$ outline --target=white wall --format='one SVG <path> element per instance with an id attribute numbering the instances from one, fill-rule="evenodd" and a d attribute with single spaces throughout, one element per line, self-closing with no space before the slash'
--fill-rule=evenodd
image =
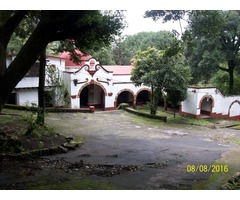
<path id="1" fill-rule="evenodd" d="M 32 106 L 32 104 L 34 104 L 38 105 L 38 90 L 36 89 L 21 89 L 23 90 L 19 90 L 15 93 L 17 93 L 17 104 L 19 105 L 23 105 Z"/>
<path id="2" fill-rule="evenodd" d="M 29 88 L 38 87 L 39 83 L 39 78 L 37 77 L 25 77 L 17 84 L 16 88 Z"/>
<path id="3" fill-rule="evenodd" d="M 182 107 L 182 112 L 188 113 L 190 114 L 197 115 L 199 111 L 199 115 L 200 113 L 200 112 L 197 108 L 198 96 L 196 92 L 191 92 L 194 90 L 190 88 L 188 88 L 188 92 L 186 100 L 181 103 Z"/>
<path id="4" fill-rule="evenodd" d="M 182 103 L 182 112 L 194 115 L 200 115 L 200 109 L 207 111 L 211 111 L 211 108 L 210 108 L 208 103 L 204 101 L 201 100 L 206 96 L 213 98 L 213 104 L 212 113 L 213 113 L 220 116 L 227 116 L 231 117 L 236 116 L 240 116 L 240 96 L 225 96 L 216 88 L 200 88 L 190 87 L 188 90 L 188 98 L 184 101 Z M 201 104 L 201 107 L 198 106 Z M 202 104 L 200 102 L 202 101 Z M 232 103 L 235 102 L 237 103 Z"/>
<path id="5" fill-rule="evenodd" d="M 111 109 L 115 107 L 115 100 L 120 91 L 127 90 L 131 90 L 133 93 L 133 95 L 136 95 L 138 91 L 142 88 L 147 88 L 144 86 L 140 87 L 136 87 L 131 83 L 130 79 L 130 75 L 121 75 L 117 76 L 107 72 L 103 69 L 99 68 L 98 72 L 97 70 L 93 76 L 88 73 L 85 68 L 86 67 L 84 67 L 74 73 L 69 74 L 68 72 L 64 73 L 64 80 L 68 82 L 70 95 L 76 97 L 71 99 L 71 108 L 80 108 L 80 105 L 79 92 L 84 85 L 88 84 L 92 81 L 94 81 L 94 83 L 99 84 L 105 89 L 107 95 L 105 96 L 104 97 L 105 104 L 105 108 L 111 108 Z M 92 96 L 89 96 L 89 101 L 94 103 L 95 104 L 100 104 L 102 100 L 101 99 L 101 91 L 102 91 L 97 85 L 96 87 L 94 99 L 91 100 Z M 75 86 L 73 82 L 74 79 L 78 80 L 79 84 Z"/>
<path id="6" fill-rule="evenodd" d="M 240 114 L 240 104 L 238 102 L 234 102 L 236 103 L 233 103 L 230 109 L 229 115 L 230 117 L 239 116 Z"/>

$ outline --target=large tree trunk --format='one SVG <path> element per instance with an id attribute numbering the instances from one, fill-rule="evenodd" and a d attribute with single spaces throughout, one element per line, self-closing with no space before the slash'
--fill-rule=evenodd
<path id="1" fill-rule="evenodd" d="M 39 57 L 40 55 L 44 50 L 49 42 L 51 41 L 49 37 L 51 36 L 50 30 L 46 31 L 45 27 L 40 25 L 34 30 L 34 31 L 28 41 L 21 50 L 16 57 L 9 66 L 3 76 L 0 76 L 0 112 L 1 112 L 9 96 L 16 86 L 22 79 Z"/>
<path id="2" fill-rule="evenodd" d="M 46 50 L 44 50 L 42 54 L 40 56 L 39 76 L 39 80 L 38 97 L 38 110 L 37 123 L 40 125 L 44 125 L 45 121 L 45 77 L 46 55 Z"/>

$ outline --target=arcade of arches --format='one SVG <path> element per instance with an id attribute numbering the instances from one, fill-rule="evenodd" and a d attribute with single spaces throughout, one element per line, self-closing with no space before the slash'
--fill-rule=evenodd
<path id="1" fill-rule="evenodd" d="M 105 96 L 106 96 L 105 92 L 101 86 L 94 84 L 88 84 L 84 86 L 83 86 L 81 90 L 79 91 L 80 103 L 80 108 L 87 108 L 90 106 L 96 106 L 94 107 L 101 110 L 105 110 Z M 150 101 L 150 91 L 146 89 L 142 90 L 141 90 L 135 95 L 132 91 L 128 89 L 123 89 L 125 90 L 122 90 L 116 95 L 115 100 L 115 108 L 116 108 L 122 103 L 127 103 L 131 106 L 137 105 L 141 105 L 145 104 Z"/>
<path id="2" fill-rule="evenodd" d="M 134 93 L 130 90 L 127 89 L 120 91 L 116 96 L 115 100 L 117 108 L 121 103 L 127 103 L 131 106 L 137 105 L 141 105 L 145 104 L 150 101 L 150 97 L 151 95 L 150 90 L 144 89 L 140 90 L 135 96 Z"/>

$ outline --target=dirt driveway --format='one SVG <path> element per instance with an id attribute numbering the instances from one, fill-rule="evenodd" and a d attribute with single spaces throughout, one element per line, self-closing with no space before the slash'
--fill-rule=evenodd
<path id="1" fill-rule="evenodd" d="M 66 135 L 71 135 L 74 137 L 84 136 L 86 139 L 84 144 L 77 150 L 69 153 L 56 156 L 69 163 L 81 162 L 90 164 L 94 164 L 110 166 L 118 165 L 127 166 L 144 166 L 139 170 L 131 171 L 108 177 L 92 175 L 87 178 L 100 181 L 107 181 L 124 189 L 208 189 L 216 189 L 236 172 L 240 170 L 240 160 L 236 158 L 239 157 L 240 149 L 236 141 L 239 141 L 240 135 L 239 131 L 223 128 L 214 129 L 200 126 L 179 125 L 169 124 L 153 125 L 145 123 L 134 116 L 123 111 L 110 111 L 108 112 L 97 112 L 94 114 L 51 114 L 48 119 L 49 123 L 58 127 L 58 131 Z"/>

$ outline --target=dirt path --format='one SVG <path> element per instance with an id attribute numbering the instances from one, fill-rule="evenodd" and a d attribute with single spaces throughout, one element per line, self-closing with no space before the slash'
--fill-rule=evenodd
<path id="1" fill-rule="evenodd" d="M 236 159 L 240 152 L 240 148 L 236 141 L 239 141 L 240 135 L 239 131 L 228 129 L 211 129 L 206 127 L 196 126 L 188 126 L 168 124 L 158 126 L 144 123 L 132 115 L 122 111 L 111 111 L 107 112 L 97 112 L 94 114 L 72 113 L 50 114 L 47 118 L 48 123 L 56 127 L 59 132 L 67 136 L 70 135 L 76 138 L 84 137 L 86 142 L 78 149 L 68 153 L 55 156 L 48 156 L 34 164 L 42 170 L 29 175 L 29 179 L 34 188 L 39 188 L 46 183 L 46 177 L 50 177 L 55 176 L 59 184 L 49 181 L 49 188 L 70 187 L 77 189 L 81 189 L 80 185 L 75 184 L 85 180 L 96 183 L 107 184 L 117 188 L 126 189 L 217 189 L 230 177 L 236 172 L 240 170 L 240 160 Z M 26 182 L 21 177 L 18 181 Z M 199 172 L 193 172 L 194 168 Z M 217 172 L 213 172 L 214 168 Z"/>

